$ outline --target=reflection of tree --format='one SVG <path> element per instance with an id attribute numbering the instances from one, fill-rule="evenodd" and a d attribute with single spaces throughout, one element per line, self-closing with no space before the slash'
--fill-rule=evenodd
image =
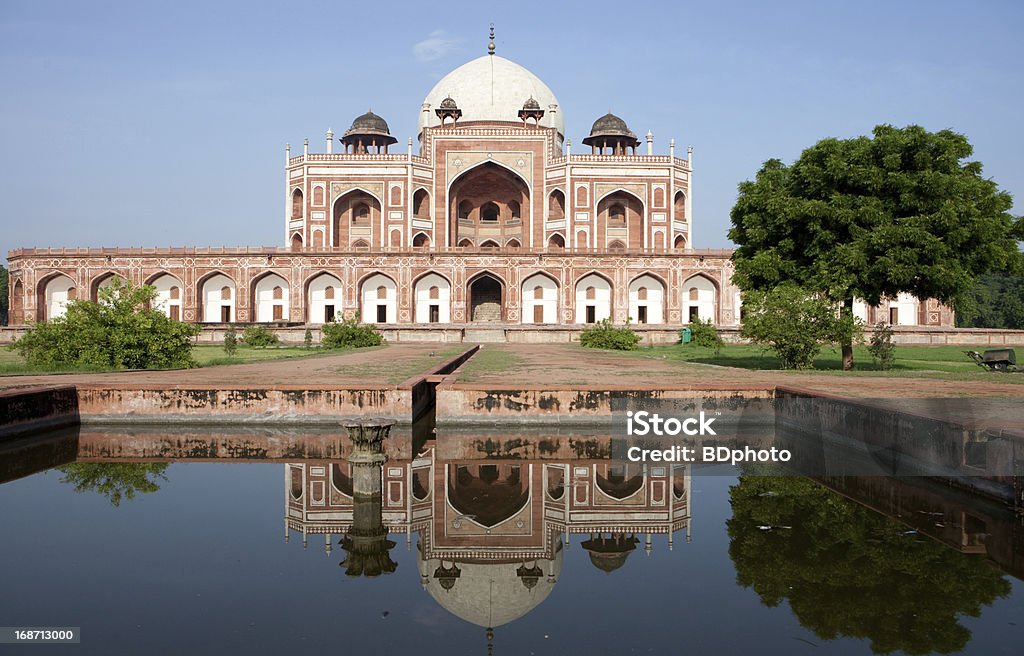
<path id="1" fill-rule="evenodd" d="M 970 631 L 959 623 L 957 615 L 978 616 L 982 607 L 1009 593 L 1011 584 L 982 558 L 964 555 L 908 531 L 902 525 L 839 496 L 809 480 L 795 477 L 744 476 L 729 492 L 734 516 L 727 522 L 731 554 L 739 584 L 753 589 L 770 608 L 786 599 L 800 623 L 827 641 L 842 636 L 869 639 L 874 653 L 889 653 L 900 649 L 910 654 L 947 653 L 962 650 L 970 639 Z"/>
<path id="2" fill-rule="evenodd" d="M 58 468 L 64 475 L 60 482 L 73 484 L 76 492 L 94 491 L 108 498 L 113 506 L 118 507 L 123 499 L 132 500 L 137 493 L 151 493 L 160 490 L 156 480 L 167 480 L 164 474 L 168 463 L 72 463 Z"/>

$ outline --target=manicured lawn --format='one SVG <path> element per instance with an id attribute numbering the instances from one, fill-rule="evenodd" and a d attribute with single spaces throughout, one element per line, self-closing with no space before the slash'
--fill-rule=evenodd
<path id="1" fill-rule="evenodd" d="M 390 384 L 399 384 L 415 375 L 426 371 L 448 359 L 470 348 L 470 344 L 459 344 L 439 345 L 424 342 L 422 356 L 397 360 L 387 358 L 385 354 L 379 361 L 355 365 L 349 365 L 337 371 L 351 377 L 363 377 L 375 380 L 382 380 Z"/>
<path id="2" fill-rule="evenodd" d="M 838 349 L 824 349 L 814 361 L 815 373 L 834 373 L 838 375 L 872 375 L 926 377 L 932 376 L 960 380 L 993 380 L 1024 383 L 1024 374 L 1003 374 L 986 371 L 974 364 L 963 351 L 970 350 L 983 351 L 985 347 L 897 345 L 896 360 L 890 371 L 881 371 L 873 361 L 866 347 L 858 346 L 854 349 L 855 372 L 842 372 L 842 359 Z M 681 344 L 643 348 L 633 353 L 643 357 L 651 357 L 757 370 L 772 370 L 782 368 L 779 359 L 769 350 L 754 345 L 724 345 L 717 356 L 713 349 Z M 1015 348 L 1024 357 L 1024 345 Z"/>
<path id="3" fill-rule="evenodd" d="M 467 362 L 463 366 L 459 373 L 459 382 L 473 382 L 481 373 L 497 373 L 514 370 L 521 361 L 520 357 L 510 351 L 484 347 Z"/>
<path id="4" fill-rule="evenodd" d="M 198 345 L 193 348 L 193 355 L 200 367 L 247 363 L 274 359 L 321 356 L 341 353 L 341 350 L 322 350 L 318 348 L 306 349 L 300 346 L 285 346 L 258 348 L 239 346 L 234 357 L 227 357 L 221 345 Z M 103 369 L 87 368 L 62 368 L 58 369 L 33 367 L 29 366 L 20 355 L 4 347 L 0 347 L 0 375 L 10 375 L 52 373 L 90 372 L 104 371 Z"/>

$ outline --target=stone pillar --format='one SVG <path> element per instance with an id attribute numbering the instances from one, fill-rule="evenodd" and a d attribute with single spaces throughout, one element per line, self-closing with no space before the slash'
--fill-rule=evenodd
<path id="1" fill-rule="evenodd" d="M 352 528 L 340 543 L 347 556 L 340 564 L 349 576 L 375 576 L 394 572 L 398 564 L 390 558 L 389 551 L 397 544 L 387 539 L 387 531 L 382 522 L 382 468 L 388 457 L 383 453 L 383 440 L 388 437 L 394 422 L 376 421 L 345 424 L 352 444 L 352 450 L 348 458 L 353 470 L 352 476 L 354 511 Z"/>

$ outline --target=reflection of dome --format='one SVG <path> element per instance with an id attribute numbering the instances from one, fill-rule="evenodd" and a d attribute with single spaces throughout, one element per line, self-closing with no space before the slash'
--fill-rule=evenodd
<path id="1" fill-rule="evenodd" d="M 458 563 L 458 576 L 454 583 L 448 577 L 443 584 L 433 576 L 442 565 L 439 560 L 420 561 L 419 566 L 428 591 L 437 603 L 461 619 L 485 628 L 493 628 L 506 624 L 526 615 L 545 600 L 553 588 L 561 571 L 563 550 L 559 547 L 552 562 L 542 560 L 537 563 L 545 573 L 549 571 L 554 572 L 554 579 L 542 574 L 536 581 L 530 580 L 530 572 L 522 572 L 523 563 Z M 524 582 L 524 573 L 528 580 Z"/>
<path id="2" fill-rule="evenodd" d="M 588 552 L 592 564 L 599 569 L 607 573 L 611 573 L 624 565 L 628 556 L 634 550 L 639 541 L 635 536 L 626 537 L 620 533 L 606 538 L 602 536 L 594 537 L 582 543 L 581 547 Z"/>
<path id="3" fill-rule="evenodd" d="M 465 121 L 500 121 L 520 124 L 518 113 L 523 106 L 523 99 L 533 97 L 540 108 L 546 109 L 551 105 L 557 105 L 558 101 L 551 89 L 535 75 L 518 64 L 497 55 L 484 55 L 457 68 L 439 81 L 427 95 L 424 101 L 431 111 L 420 112 L 419 131 L 425 126 L 438 126 L 442 122 L 433 114 L 446 97 L 457 98 Z M 560 111 L 554 113 L 548 112 L 545 124 L 557 128 L 560 135 L 564 135 L 564 122 Z"/>

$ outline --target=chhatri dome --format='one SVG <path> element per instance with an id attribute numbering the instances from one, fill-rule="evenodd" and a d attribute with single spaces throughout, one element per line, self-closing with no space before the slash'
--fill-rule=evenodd
<path id="1" fill-rule="evenodd" d="M 441 120 L 435 113 L 445 99 L 453 99 L 462 113 L 461 121 L 498 121 L 523 125 L 518 113 L 524 108 L 524 101 L 531 98 L 546 112 L 539 125 L 557 128 L 560 142 L 564 137 L 564 122 L 557 98 L 548 86 L 530 71 L 514 62 L 494 54 L 491 47 L 490 53 L 466 63 L 449 73 L 439 81 L 427 95 L 419 118 L 418 133 L 422 135 L 423 128 L 441 126 Z M 551 105 L 556 105 L 558 111 L 551 111 Z"/>

